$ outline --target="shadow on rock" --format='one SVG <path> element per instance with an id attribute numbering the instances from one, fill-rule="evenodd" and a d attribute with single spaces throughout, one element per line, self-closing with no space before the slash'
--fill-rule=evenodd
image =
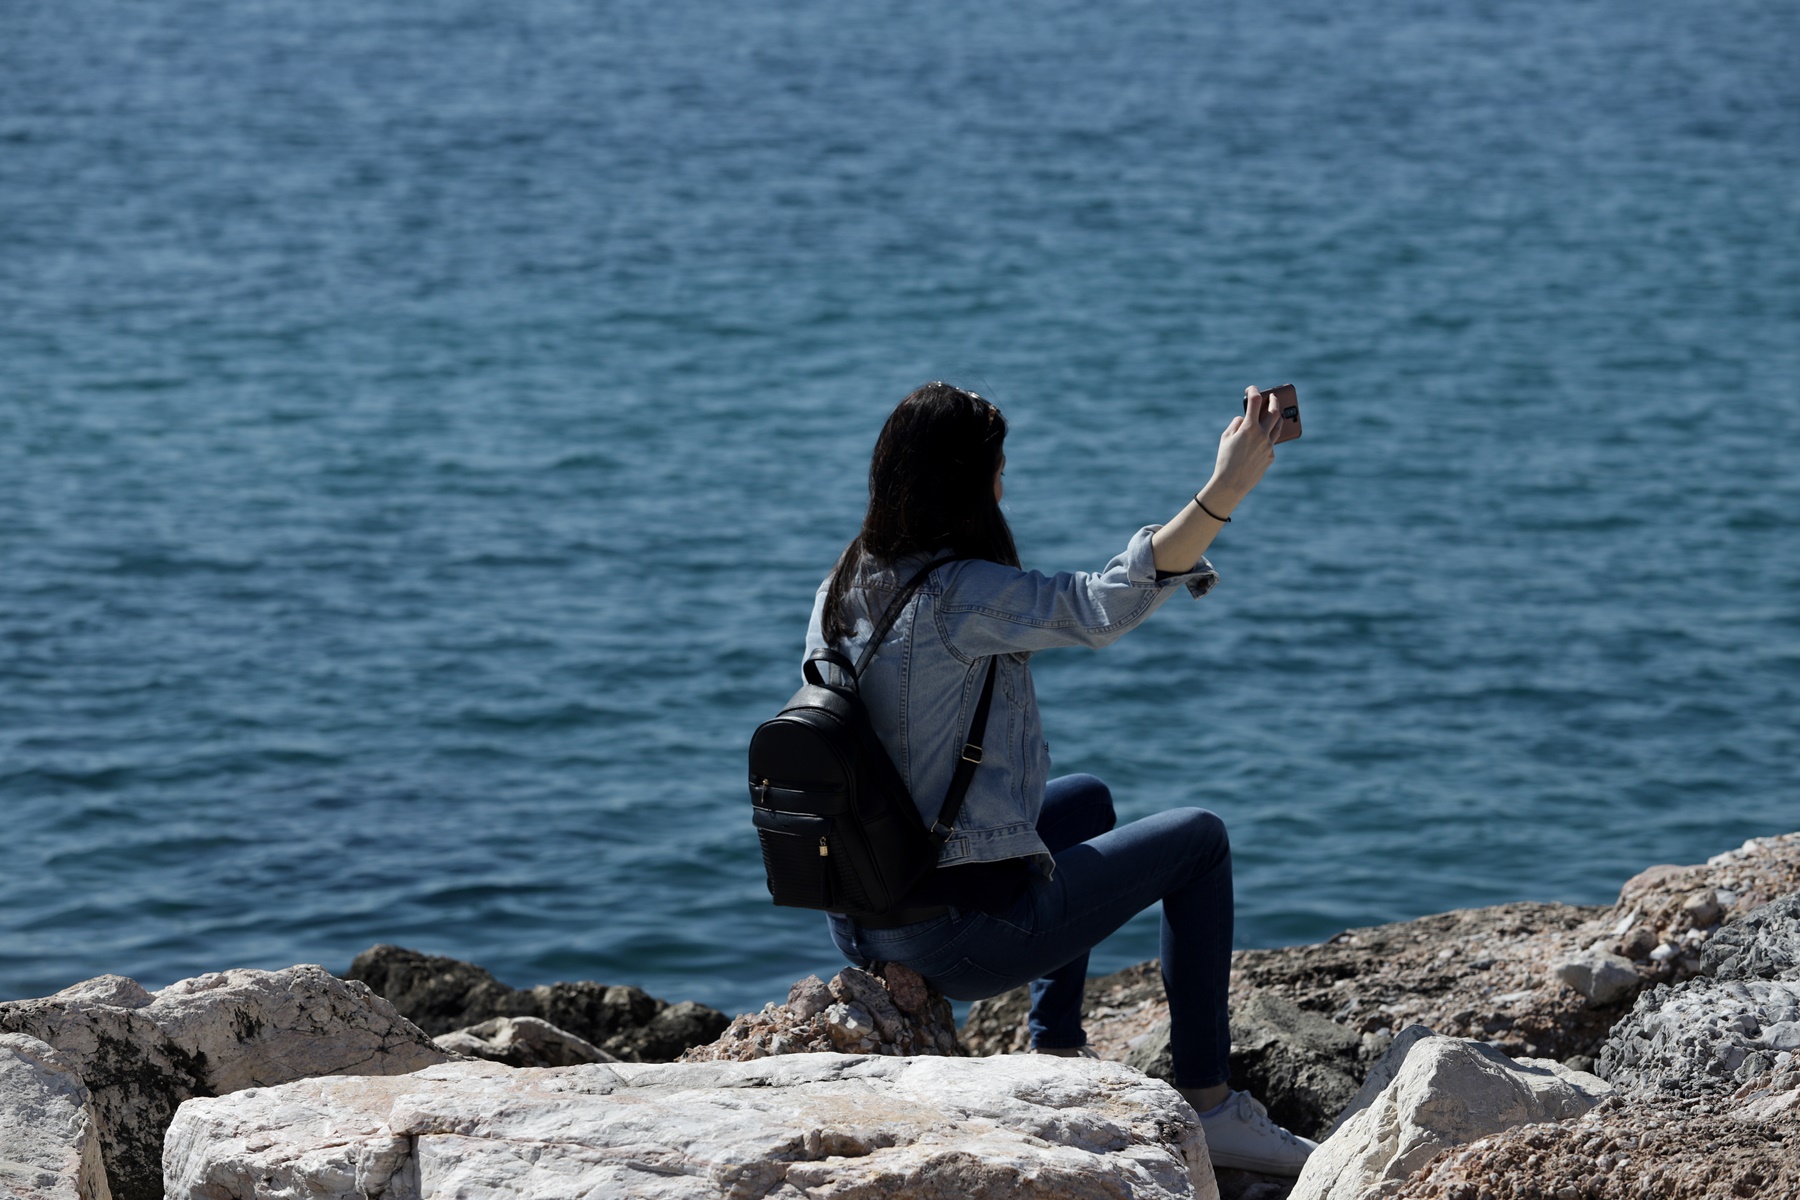
<path id="1" fill-rule="evenodd" d="M 503 1017 L 537 1018 L 620 1060 L 630 1062 L 673 1062 L 686 1050 L 713 1041 L 729 1023 L 723 1012 L 689 1001 L 670 1004 L 635 987 L 587 982 L 546 984 L 526 990 L 508 987 L 477 965 L 384 944 L 360 953 L 344 977 L 364 983 L 395 1006 L 402 1014 L 434 1037 L 460 1031 Z"/>

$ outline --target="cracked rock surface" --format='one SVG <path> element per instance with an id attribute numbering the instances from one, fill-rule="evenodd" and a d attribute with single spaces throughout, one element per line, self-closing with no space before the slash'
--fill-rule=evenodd
<path id="1" fill-rule="evenodd" d="M 163 1134 L 182 1101 L 319 1075 L 391 1075 L 415 1070 L 452 1058 L 365 986 L 338 979 L 319 966 L 296 966 L 281 971 L 233 970 L 194 977 L 152 994 L 123 976 L 101 976 L 45 998 L 0 1003 L 0 1033 L 21 1033 L 49 1045 L 86 1086 L 111 1195 L 117 1200 L 155 1200 L 162 1195 Z"/>
<path id="2" fill-rule="evenodd" d="M 0 1195 L 15 1200 L 110 1200 L 97 1131 L 89 1104 L 89 1094 L 72 1062 L 48 1044 L 20 1033 L 0 1034 Z"/>
<path id="3" fill-rule="evenodd" d="M 915 1200 L 1003 1196 L 1034 1200 L 1217 1198 L 1197 1120 L 1173 1090 L 1119 1064 L 1088 1061 L 798 1054 L 741 1062 L 604 1065 L 521 1071 L 483 1062 L 437 1066 L 403 1078 L 310 1080 L 184 1104 L 169 1134 L 168 1194 L 172 1200 L 223 1200 L 264 1195 L 306 1196 L 315 1200 L 418 1200 L 459 1195 L 656 1197 L 660 1200 L 893 1194 Z"/>
<path id="4" fill-rule="evenodd" d="M 1642 994 L 1631 1012 L 1615 1026 L 1600 1056 L 1598 1071 L 1629 1094 L 1646 1098 L 1671 1097 L 1698 1099 L 1755 1086 L 1758 1081 L 1800 1069 L 1800 902 L 1800 893 L 1759 907 L 1707 944 L 1703 966 L 1715 973 Z"/>
<path id="5" fill-rule="evenodd" d="M 1606 1078 L 1632 1094 L 1688 1096 L 1728 1092 L 1789 1065 L 1800 1048 L 1800 981 L 1694 979 L 1675 988 L 1661 987 L 1641 998 L 1632 1013 L 1616 1028 L 1601 1056 L 1598 1071 Z"/>
<path id="6" fill-rule="evenodd" d="M 1727 926 L 1705 944 L 1702 955 L 1704 973 L 1720 981 L 1748 979 L 1781 980 L 1800 980 L 1800 891 L 1748 912 L 1741 921 Z"/>

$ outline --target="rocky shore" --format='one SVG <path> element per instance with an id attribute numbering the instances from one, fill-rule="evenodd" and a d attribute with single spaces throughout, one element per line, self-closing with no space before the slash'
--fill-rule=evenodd
<path id="1" fill-rule="evenodd" d="M 153 992 L 109 975 L 41 999 L 0 1003 L 0 1198 L 379 1197 L 402 1200 L 451 1195 L 1215 1197 L 1255 1200 L 1573 1200 L 1800 1196 L 1800 834 L 1756 840 L 1697 866 L 1652 868 L 1628 882 L 1614 906 L 1512 904 L 1345 932 L 1319 945 L 1239 952 L 1232 979 L 1233 1082 L 1263 1097 L 1276 1119 L 1325 1142 L 1298 1181 L 1211 1170 L 1194 1114 L 1167 1085 L 1167 1015 L 1155 962 L 1088 983 L 1088 1030 L 1101 1062 L 1027 1056 L 1022 992 L 979 1003 L 958 1031 L 946 1001 L 895 965 L 796 982 L 786 1002 L 736 1017 L 590 981 L 515 990 L 473 965 L 384 945 L 365 952 L 339 978 L 316 966 L 216 972 Z"/>

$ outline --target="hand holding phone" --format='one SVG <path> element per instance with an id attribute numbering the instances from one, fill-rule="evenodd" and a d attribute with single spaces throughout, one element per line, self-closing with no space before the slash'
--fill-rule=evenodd
<path id="1" fill-rule="evenodd" d="M 1296 385 L 1286 384 L 1260 390 L 1261 394 L 1275 401 L 1278 423 L 1271 444 L 1277 444 L 1299 438 L 1302 432 L 1298 406 Z M 1250 401 L 1247 394 L 1244 400 L 1245 413 L 1248 415 Z"/>

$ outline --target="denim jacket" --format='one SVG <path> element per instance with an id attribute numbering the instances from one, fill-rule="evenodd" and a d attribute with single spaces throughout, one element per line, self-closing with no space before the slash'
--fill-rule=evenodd
<path id="1" fill-rule="evenodd" d="M 1042 574 L 979 560 L 960 560 L 935 570 L 904 609 L 861 678 L 860 689 L 874 726 L 928 825 L 941 807 L 984 681 L 989 656 L 1000 656 L 980 767 L 975 772 L 953 835 L 940 855 L 940 866 L 1034 856 L 1047 871 L 1050 856 L 1035 830 L 1050 766 L 1028 662 L 1032 652 L 1061 645 L 1104 646 L 1139 624 L 1182 586 L 1197 598 L 1211 589 L 1218 575 L 1204 557 L 1189 572 L 1158 576 L 1150 544 L 1155 525 L 1137 531 L 1124 550 L 1097 573 Z M 848 600 L 854 633 L 836 647 L 855 662 L 885 607 L 918 569 L 939 555 L 918 554 L 885 566 L 866 558 Z M 824 646 L 821 621 L 829 579 L 817 592 L 806 640 L 807 652 Z"/>

